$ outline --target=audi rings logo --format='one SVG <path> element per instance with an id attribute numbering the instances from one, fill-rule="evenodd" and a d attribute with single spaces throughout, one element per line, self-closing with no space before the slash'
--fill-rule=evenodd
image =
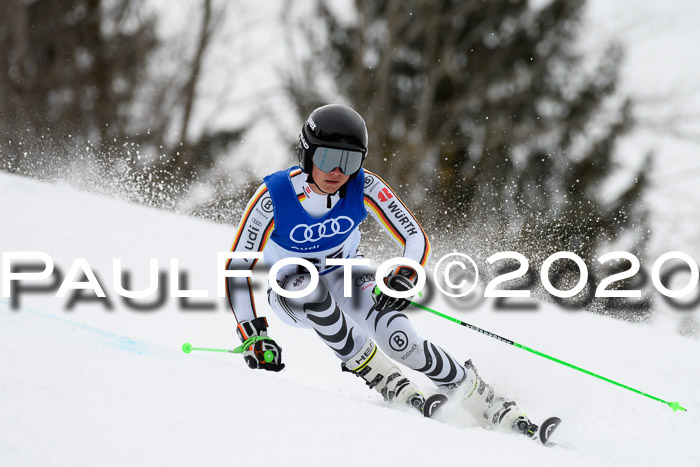
<path id="1" fill-rule="evenodd" d="M 325 221 L 310 225 L 304 224 L 300 224 L 294 227 L 290 233 L 290 238 L 293 242 L 297 243 L 316 242 L 322 239 L 344 234 L 352 230 L 355 225 L 353 220 L 346 216 L 338 216 L 340 217 L 325 220 Z"/>
<path id="2" fill-rule="evenodd" d="M 361 276 L 355 279 L 355 285 L 359 287 L 366 283 L 375 281 L 375 278 L 373 274 L 364 274 Z"/>

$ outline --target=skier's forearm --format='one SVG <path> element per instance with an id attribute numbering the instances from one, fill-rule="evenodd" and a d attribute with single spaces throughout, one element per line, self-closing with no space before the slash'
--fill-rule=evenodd
<path id="1" fill-rule="evenodd" d="M 228 301 L 235 318 L 239 322 L 252 320 L 257 317 L 254 299 L 250 282 L 251 279 L 236 277 L 226 279 L 226 289 Z"/>
<path id="2" fill-rule="evenodd" d="M 266 186 L 264 182 L 256 191 L 246 207 L 237 231 L 231 250 L 235 252 L 261 252 L 274 227 L 274 218 L 270 203 L 270 197 Z M 238 322 L 251 320 L 257 317 L 250 279 L 238 277 L 226 278 L 226 291 L 230 306 Z M 257 259 L 241 258 L 230 260 L 227 265 L 228 270 L 252 270 L 257 262 Z"/>

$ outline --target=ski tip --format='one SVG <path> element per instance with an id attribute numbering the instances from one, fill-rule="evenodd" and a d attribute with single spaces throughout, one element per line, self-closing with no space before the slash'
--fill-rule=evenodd
<path id="1" fill-rule="evenodd" d="M 679 402 L 669 402 L 668 404 L 671 409 L 675 412 L 679 410 L 683 411 L 687 411 L 688 410 L 681 406 Z"/>
<path id="2" fill-rule="evenodd" d="M 561 422 L 561 419 L 558 417 L 550 417 L 541 424 L 539 428 L 539 437 L 542 444 L 546 444 L 550 437 L 553 432 L 554 432 Z"/>
<path id="3" fill-rule="evenodd" d="M 184 343 L 182 346 L 182 351 L 185 353 L 191 353 L 192 349 L 192 345 L 189 343 Z"/>
<path id="4" fill-rule="evenodd" d="M 438 408 L 448 400 L 448 397 L 443 394 L 438 393 L 428 397 L 425 401 L 423 408 L 423 414 L 425 418 L 430 418 L 437 412 Z"/>

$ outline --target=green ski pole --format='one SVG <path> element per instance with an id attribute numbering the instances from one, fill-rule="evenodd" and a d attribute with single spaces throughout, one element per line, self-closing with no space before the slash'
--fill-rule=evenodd
<path id="1" fill-rule="evenodd" d="M 204 348 L 194 347 L 189 343 L 184 343 L 181 350 L 185 353 L 190 353 L 193 351 L 207 351 L 216 352 L 239 353 L 244 353 L 247 348 L 257 342 L 263 340 L 269 340 L 269 337 L 255 336 L 248 339 L 241 345 L 233 349 L 226 349 Z M 265 362 L 272 362 L 274 359 L 274 355 L 272 351 L 268 350 L 263 353 Z"/>
<path id="2" fill-rule="evenodd" d="M 644 396 L 662 403 L 669 406 L 674 412 L 678 410 L 687 411 L 679 402 L 669 402 L 631 387 L 592 372 L 549 355 L 513 341 L 502 337 L 488 331 L 437 311 L 417 303 L 410 301 L 411 305 L 466 327 L 480 333 L 498 340 L 502 342 L 527 351 L 573 369 L 595 377 L 602 380 Z M 375 294 L 379 291 L 376 287 Z"/>

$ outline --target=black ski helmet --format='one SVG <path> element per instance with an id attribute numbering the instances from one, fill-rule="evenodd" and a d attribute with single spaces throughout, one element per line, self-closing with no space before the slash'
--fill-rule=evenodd
<path id="1" fill-rule="evenodd" d="M 299 165 L 305 173 L 311 174 L 313 165 L 312 157 L 317 147 L 321 146 L 362 152 L 362 164 L 366 157 L 368 145 L 368 134 L 364 119 L 353 109 L 344 105 L 336 104 L 330 104 L 315 109 L 306 120 L 299 136 L 298 157 Z M 355 176 L 359 170 L 350 175 Z"/>

